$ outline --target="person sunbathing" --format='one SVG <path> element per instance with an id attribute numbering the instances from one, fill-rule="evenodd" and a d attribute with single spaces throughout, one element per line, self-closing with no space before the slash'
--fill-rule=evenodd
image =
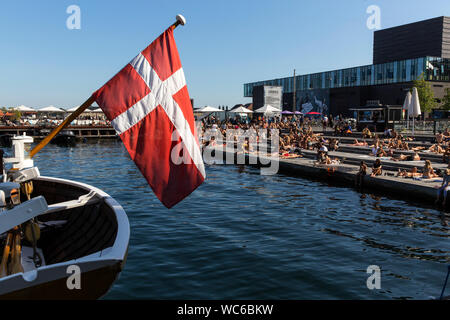
<path id="1" fill-rule="evenodd" d="M 388 144 L 388 148 L 397 149 L 398 147 L 398 141 L 395 139 L 389 139 Z"/>
<path id="2" fill-rule="evenodd" d="M 340 160 L 337 158 L 331 159 L 327 154 L 325 164 L 329 165 L 336 164 L 340 164 Z"/>
<path id="3" fill-rule="evenodd" d="M 301 154 L 295 153 L 283 153 L 285 154 L 280 154 L 280 158 L 283 159 L 301 158 L 304 157 Z"/>
<path id="4" fill-rule="evenodd" d="M 353 144 L 350 145 L 355 146 L 368 146 L 368 143 L 364 141 L 362 142 L 360 142 L 356 139 L 355 138 Z"/>
<path id="5" fill-rule="evenodd" d="M 419 161 L 421 160 L 419 155 L 416 151 L 414 154 L 415 155 L 405 155 L 401 154 L 397 157 L 391 157 L 391 159 L 389 160 L 398 161 Z"/>
<path id="6" fill-rule="evenodd" d="M 450 146 L 446 146 L 448 147 L 446 148 L 444 153 L 443 154 L 443 162 L 445 163 L 449 163 L 450 157 Z"/>
<path id="7" fill-rule="evenodd" d="M 434 172 L 434 170 L 431 164 L 430 160 L 425 160 L 425 164 L 422 173 L 422 175 L 424 179 L 428 179 L 440 177 Z"/>
<path id="8" fill-rule="evenodd" d="M 428 148 L 428 151 L 440 154 L 442 154 L 446 151 L 438 144 L 433 144 L 432 146 Z"/>
<path id="9" fill-rule="evenodd" d="M 403 170 L 399 169 L 397 175 L 398 177 L 402 177 L 409 178 L 417 177 L 421 176 L 421 173 L 419 173 L 417 167 L 413 167 L 410 172 L 407 172 L 404 168 Z"/>
<path id="10" fill-rule="evenodd" d="M 377 158 L 373 165 L 372 170 L 371 177 L 373 177 L 378 176 L 382 174 L 382 167 L 381 160 Z"/>

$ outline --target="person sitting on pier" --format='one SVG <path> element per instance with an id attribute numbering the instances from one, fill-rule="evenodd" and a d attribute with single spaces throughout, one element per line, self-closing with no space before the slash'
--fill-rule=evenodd
<path id="1" fill-rule="evenodd" d="M 443 178 L 442 185 L 438 188 L 437 193 L 437 198 L 435 202 L 437 204 L 439 201 L 442 193 L 443 196 L 443 198 L 442 205 L 445 206 L 446 205 L 447 197 L 448 192 L 450 188 L 450 169 L 447 168 L 445 171 Z"/>
<path id="2" fill-rule="evenodd" d="M 240 141 L 242 141 L 242 137 L 238 139 L 237 146 L 238 153 L 249 154 L 247 153 L 253 152 L 253 149 L 249 139 L 249 137 L 245 137 L 243 142 Z"/>
<path id="3" fill-rule="evenodd" d="M 350 124 L 348 124 L 345 130 L 345 135 L 350 135 L 354 132 L 351 131 L 353 130 Z"/>
<path id="4" fill-rule="evenodd" d="M 339 140 L 337 139 L 331 139 L 329 145 L 330 150 L 335 151 L 337 151 L 339 147 Z"/>
<path id="5" fill-rule="evenodd" d="M 396 161 L 420 161 L 421 159 L 418 153 L 416 152 L 415 151 L 414 155 L 407 155 L 401 154 L 397 157 L 391 157 L 391 160 Z"/>
<path id="6" fill-rule="evenodd" d="M 362 130 L 362 137 L 365 138 L 372 138 L 373 136 L 373 135 L 367 126 Z"/>
<path id="7" fill-rule="evenodd" d="M 444 150 L 440 145 L 440 144 L 436 143 L 438 144 L 433 144 L 432 146 L 428 148 L 428 151 L 435 153 L 442 154 L 445 152 L 445 148 Z"/>
<path id="8" fill-rule="evenodd" d="M 386 130 L 384 132 L 384 137 L 387 138 L 392 138 L 391 131 L 392 133 L 392 129 L 388 128 L 386 128 Z"/>
<path id="9" fill-rule="evenodd" d="M 387 155 L 387 154 L 379 144 L 379 141 L 377 141 L 372 149 L 371 153 L 369 154 L 378 157 L 386 157 Z"/>
<path id="10" fill-rule="evenodd" d="M 450 163 L 450 145 L 448 146 L 447 146 L 443 154 L 443 162 L 446 163 Z"/>
<path id="11" fill-rule="evenodd" d="M 332 159 L 327 155 L 326 154 L 325 160 L 325 164 L 330 165 L 336 164 L 340 164 L 340 160 L 337 158 Z"/>
<path id="12" fill-rule="evenodd" d="M 368 146 L 368 143 L 366 141 L 360 142 L 356 139 L 355 138 L 353 144 L 350 145 L 355 146 Z"/>
<path id="13" fill-rule="evenodd" d="M 204 147 L 209 147 L 207 146 L 213 147 L 217 145 L 215 138 L 215 136 L 211 136 L 209 141 L 207 141 L 204 143 Z"/>
<path id="14" fill-rule="evenodd" d="M 434 172 L 434 170 L 431 164 L 430 160 L 425 160 L 425 164 L 422 173 L 422 175 L 424 179 L 428 179 L 440 177 Z"/>
<path id="15" fill-rule="evenodd" d="M 399 145 L 398 145 L 397 149 L 405 151 L 409 151 L 409 144 L 407 142 L 403 141 L 399 141 Z"/>
<path id="16" fill-rule="evenodd" d="M 444 141 L 444 134 L 443 136 L 442 131 L 439 131 L 436 135 L 435 137 L 437 145 L 438 144 L 442 144 Z"/>
<path id="17" fill-rule="evenodd" d="M 367 168 L 368 168 L 365 162 L 363 161 L 361 161 L 358 173 L 356 174 L 356 178 L 355 185 L 361 187 L 363 186 L 364 177 L 366 176 L 367 172 Z"/>
<path id="18" fill-rule="evenodd" d="M 375 177 L 376 176 L 382 175 L 382 167 L 381 160 L 377 158 L 373 165 L 372 170 L 371 177 Z"/>
<path id="19" fill-rule="evenodd" d="M 318 149 L 317 155 L 316 159 L 318 163 L 325 164 L 327 162 L 328 154 L 328 150 L 326 146 L 320 145 L 320 147 Z"/>

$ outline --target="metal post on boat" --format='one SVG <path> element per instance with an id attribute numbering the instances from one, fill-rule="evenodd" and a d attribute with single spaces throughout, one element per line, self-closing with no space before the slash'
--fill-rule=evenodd
<path id="1" fill-rule="evenodd" d="M 5 172 L 4 163 L 3 156 L 4 158 L 4 153 L 3 149 L 0 149 L 0 169 L 2 176 L 2 182 L 6 182 L 6 176 Z"/>
<path id="2" fill-rule="evenodd" d="M 44 147 L 62 130 L 66 127 L 74 120 L 84 111 L 95 102 L 95 98 L 92 96 L 86 100 L 80 107 L 71 114 L 58 126 L 51 132 L 37 145 L 32 149 L 29 155 L 30 159 Z M 179 13 L 176 17 L 176 21 L 169 27 L 173 30 L 179 25 L 185 25 L 186 19 L 181 15 Z"/>

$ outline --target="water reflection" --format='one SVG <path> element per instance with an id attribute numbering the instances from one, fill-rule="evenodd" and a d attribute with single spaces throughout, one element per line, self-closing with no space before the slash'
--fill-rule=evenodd
<path id="1" fill-rule="evenodd" d="M 125 209 L 130 219 L 131 233 L 129 254 L 125 270 L 106 298 L 195 299 L 404 299 L 416 298 L 425 299 L 440 294 L 449 260 L 449 215 L 427 207 L 419 208 L 412 203 L 372 194 L 362 194 L 351 188 L 338 187 L 321 182 L 281 175 L 261 176 L 258 169 L 243 166 L 207 165 L 207 180 L 191 196 L 171 210 L 167 210 L 159 203 L 120 143 L 112 141 L 93 144 L 83 144 L 67 149 L 51 146 L 44 148 L 34 159 L 42 174 L 77 180 L 97 186 L 117 199 Z M 382 268 L 382 291 L 369 291 L 365 283 L 367 279 L 366 268 L 374 263 Z"/>

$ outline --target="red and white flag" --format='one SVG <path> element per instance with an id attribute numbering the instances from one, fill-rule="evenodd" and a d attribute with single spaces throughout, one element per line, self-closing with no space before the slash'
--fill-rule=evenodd
<path id="1" fill-rule="evenodd" d="M 180 59 L 173 35 L 173 30 L 171 26 L 102 87 L 93 94 L 94 98 L 121 138 L 130 155 L 160 201 L 168 208 L 172 207 L 191 193 L 203 182 L 206 176 L 200 148 L 196 135 L 194 118 L 191 104 Z"/>

